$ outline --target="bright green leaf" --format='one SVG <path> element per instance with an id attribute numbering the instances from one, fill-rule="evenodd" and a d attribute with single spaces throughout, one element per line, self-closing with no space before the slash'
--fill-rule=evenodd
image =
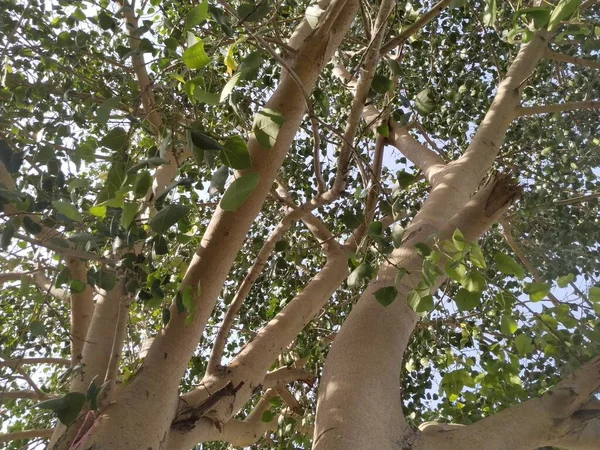
<path id="1" fill-rule="evenodd" d="M 481 302 L 481 292 L 477 291 L 471 291 L 461 288 L 457 293 L 454 298 L 457 305 L 459 311 L 468 311 L 473 309 L 479 306 Z"/>
<path id="2" fill-rule="evenodd" d="M 528 354 L 532 352 L 534 348 L 532 343 L 532 339 L 529 335 L 521 334 L 515 337 L 515 344 L 517 351 L 520 355 L 524 355 Z"/>
<path id="3" fill-rule="evenodd" d="M 189 29 L 201 24 L 208 19 L 209 15 L 208 8 L 208 0 L 203 0 L 202 2 L 193 8 L 188 13 L 186 17 L 186 22 L 185 26 Z"/>
<path id="4" fill-rule="evenodd" d="M 589 289 L 588 296 L 590 300 L 591 301 L 595 303 L 600 303 L 600 287 L 594 286 Z"/>
<path id="5" fill-rule="evenodd" d="M 204 43 L 201 41 L 199 41 L 192 46 L 188 48 L 183 52 L 182 59 L 185 65 L 190 69 L 200 69 L 206 66 L 210 62 L 210 58 L 206 53 L 204 49 Z"/>

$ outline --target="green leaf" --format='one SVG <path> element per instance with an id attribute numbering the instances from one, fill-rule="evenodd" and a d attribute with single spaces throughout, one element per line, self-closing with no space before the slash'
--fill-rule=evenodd
<path id="1" fill-rule="evenodd" d="M 149 190 L 152 185 L 153 178 L 149 171 L 143 170 L 137 174 L 133 189 L 135 199 L 145 197 Z"/>
<path id="2" fill-rule="evenodd" d="M 476 267 L 483 269 L 487 268 L 484 256 L 481 249 L 479 245 L 475 244 L 471 244 L 470 259 L 471 263 Z"/>
<path id="3" fill-rule="evenodd" d="M 348 278 L 348 286 L 351 288 L 358 286 L 359 282 L 365 278 L 369 278 L 373 275 L 373 270 L 370 264 L 363 262 L 357 267 L 352 271 Z"/>
<path id="4" fill-rule="evenodd" d="M 373 221 L 375 222 L 370 223 L 368 227 L 368 233 L 370 237 L 375 238 L 381 237 L 381 236 L 383 232 L 383 226 L 382 222 L 378 221 Z"/>
<path id="5" fill-rule="evenodd" d="M 47 400 L 39 403 L 34 406 L 41 409 L 46 409 L 54 411 L 60 421 L 65 425 L 70 425 L 77 417 L 81 411 L 86 400 L 86 394 L 78 392 L 71 392 L 60 398 Z"/>
<path id="6" fill-rule="evenodd" d="M 124 229 L 128 230 L 135 219 L 138 212 L 139 207 L 139 203 L 129 202 L 125 202 L 122 211 L 121 218 L 120 222 Z"/>
<path id="7" fill-rule="evenodd" d="M 271 8 L 267 0 L 259 0 L 257 4 L 251 3 L 241 3 L 237 9 L 238 16 L 242 22 L 258 22 L 269 14 Z"/>
<path id="8" fill-rule="evenodd" d="M 261 421 L 267 423 L 272 421 L 275 417 L 275 413 L 270 410 L 265 410 L 267 411 L 264 411 L 261 417 Z"/>
<path id="9" fill-rule="evenodd" d="M 24 218 L 23 216 L 23 226 L 26 231 L 31 234 L 36 235 L 42 232 L 42 227 L 30 217 L 29 216 L 25 216 Z"/>
<path id="10" fill-rule="evenodd" d="M 110 130 L 99 142 L 100 145 L 108 148 L 115 151 L 119 151 L 122 150 L 126 147 L 128 139 L 128 135 L 124 128 L 118 127 Z"/>
<path id="11" fill-rule="evenodd" d="M 96 117 L 98 122 L 102 124 L 106 124 L 110 117 L 112 111 L 121 101 L 120 97 L 113 97 L 104 101 L 100 107 L 96 111 Z"/>
<path id="12" fill-rule="evenodd" d="M 86 288 L 86 284 L 80 280 L 76 279 L 73 279 L 70 283 L 70 291 L 71 293 L 76 294 L 84 292 Z"/>
<path id="13" fill-rule="evenodd" d="M 106 217 L 107 211 L 107 206 L 101 205 L 96 205 L 98 206 L 94 206 L 89 209 L 89 213 L 98 218 L 103 219 Z"/>
<path id="14" fill-rule="evenodd" d="M 225 211 L 235 212 L 247 199 L 258 185 L 260 178 L 259 172 L 249 172 L 234 180 L 224 194 L 220 202 L 220 207 Z"/>
<path id="15" fill-rule="evenodd" d="M 518 325 L 516 321 L 511 317 L 507 315 L 503 315 L 501 319 L 501 332 L 508 335 L 509 334 L 511 335 L 515 333 L 518 328 Z"/>
<path id="16" fill-rule="evenodd" d="M 532 352 L 534 348 L 532 343 L 532 339 L 529 335 L 521 334 L 515 337 L 515 344 L 517 351 L 520 355 L 524 355 L 528 354 Z"/>
<path id="17" fill-rule="evenodd" d="M 223 165 L 217 169 L 213 175 L 211 181 L 209 189 L 209 195 L 212 196 L 220 192 L 224 192 L 225 188 L 225 184 L 229 176 L 229 167 Z"/>
<path id="18" fill-rule="evenodd" d="M 204 43 L 201 41 L 199 41 L 192 46 L 188 48 L 183 52 L 182 59 L 185 65 L 190 69 L 200 69 L 206 66 L 210 62 L 210 58 L 206 53 L 204 49 Z"/>
<path id="19" fill-rule="evenodd" d="M 433 98 L 432 94 L 430 90 L 426 88 L 417 94 L 415 98 L 415 105 L 417 110 L 423 115 L 428 115 L 436 109 L 436 104 Z"/>
<path id="20" fill-rule="evenodd" d="M 199 131 L 195 130 L 190 130 L 191 138 L 193 145 L 203 150 L 214 150 L 218 151 L 223 149 L 223 146 L 216 141 L 216 140 L 209 136 Z"/>
<path id="21" fill-rule="evenodd" d="M 56 200 L 52 202 L 55 209 L 61 214 L 73 221 L 80 222 L 84 219 L 81 214 L 74 205 L 68 202 Z"/>
<path id="22" fill-rule="evenodd" d="M 405 171 L 398 171 L 397 176 L 398 186 L 399 184 L 400 188 L 407 189 L 410 185 L 414 183 L 417 177 L 415 174 L 409 173 Z"/>
<path id="23" fill-rule="evenodd" d="M 510 44 L 514 44 L 519 42 L 522 43 L 527 43 L 533 38 L 534 34 L 531 30 L 524 28 L 515 28 L 510 31 L 507 36 L 507 40 Z"/>
<path id="24" fill-rule="evenodd" d="M 401 245 L 404 234 L 404 228 L 398 223 L 394 223 L 392 230 L 392 238 L 393 246 L 398 249 Z"/>
<path id="25" fill-rule="evenodd" d="M 491 27 L 495 24 L 496 20 L 497 12 L 497 5 L 496 0 L 486 0 L 483 17 L 483 22 L 485 26 Z"/>
<path id="26" fill-rule="evenodd" d="M 192 287 L 188 285 L 184 289 L 182 293 L 182 303 L 188 314 L 185 320 L 185 325 L 189 325 L 193 320 L 195 314 L 196 308 L 195 301 L 192 290 Z"/>
<path id="27" fill-rule="evenodd" d="M 159 211 L 150 219 L 149 224 L 150 228 L 156 233 L 161 234 L 165 233 L 172 226 L 184 218 L 188 213 L 191 207 L 175 204 L 167 206 Z"/>
<path id="28" fill-rule="evenodd" d="M 12 221 L 8 221 L 5 225 L 2 230 L 2 234 L 0 238 L 0 248 L 3 250 L 7 250 L 11 242 L 15 232 L 16 232 L 16 228 Z"/>
<path id="29" fill-rule="evenodd" d="M 482 293 L 485 288 L 486 282 L 485 277 L 477 271 L 470 271 L 460 282 L 463 288 L 470 292 L 475 293 Z"/>
<path id="30" fill-rule="evenodd" d="M 582 0 L 560 0 L 553 10 L 550 16 L 548 24 L 548 30 L 552 30 L 560 25 L 561 21 L 568 20 L 576 12 Z"/>
<path id="31" fill-rule="evenodd" d="M 393 286 L 389 286 L 378 289 L 374 294 L 375 298 L 379 303 L 385 307 L 389 306 L 396 298 L 397 294 L 397 289 Z"/>
<path id="32" fill-rule="evenodd" d="M 424 258 L 428 257 L 431 254 L 432 250 L 428 245 L 422 242 L 418 242 L 420 243 L 415 244 L 415 247 L 417 254 Z"/>
<path id="33" fill-rule="evenodd" d="M 558 287 L 562 288 L 566 288 L 567 287 L 569 283 L 573 282 L 575 279 L 575 275 L 571 273 L 568 274 L 557 279 L 557 283 Z"/>
<path id="34" fill-rule="evenodd" d="M 428 259 L 424 259 L 422 266 L 422 273 L 424 282 L 430 287 L 434 286 L 437 277 L 443 274 L 437 266 L 433 262 Z"/>
<path id="35" fill-rule="evenodd" d="M 251 168 L 251 161 L 249 152 L 245 140 L 240 136 L 235 135 L 227 139 L 220 153 L 220 157 L 224 164 L 234 169 L 241 170 Z"/>
<path id="36" fill-rule="evenodd" d="M 591 301 L 595 303 L 600 303 L 600 287 L 594 286 L 589 289 L 588 296 L 590 300 Z"/>
<path id="37" fill-rule="evenodd" d="M 204 0 L 187 13 L 185 27 L 188 29 L 199 25 L 209 18 L 208 5 L 208 0 Z"/>
<path id="38" fill-rule="evenodd" d="M 405 268 L 399 268 L 396 273 L 395 278 L 394 285 L 398 287 L 401 283 L 401 281 L 408 272 Z"/>
<path id="39" fill-rule="evenodd" d="M 269 108 L 264 108 L 255 115 L 253 126 L 253 131 L 256 138 L 260 145 L 266 149 L 271 149 L 275 143 L 280 129 L 286 119 L 276 110 Z"/>
<path id="40" fill-rule="evenodd" d="M 535 282 L 530 283 L 526 283 L 523 292 L 529 295 L 531 301 L 537 302 L 541 300 L 547 296 L 550 291 L 551 287 L 549 284 L 545 283 Z"/>
<path id="41" fill-rule="evenodd" d="M 115 287 L 116 283 L 116 278 L 115 273 L 102 270 L 99 271 L 98 278 L 98 286 L 106 291 L 110 291 Z"/>
<path id="42" fill-rule="evenodd" d="M 457 396 L 461 394 L 462 391 L 465 386 L 469 387 L 473 387 L 475 383 L 473 379 L 469 373 L 464 369 L 459 369 L 448 373 L 443 376 L 441 381 L 441 385 L 444 390 L 448 396 L 455 395 Z"/>
<path id="43" fill-rule="evenodd" d="M 244 73 L 240 70 L 234 74 L 228 81 L 225 85 L 220 95 L 220 102 L 224 102 L 229 96 L 233 90 L 233 89 L 237 83 L 241 78 L 243 74 Z"/>
<path id="44" fill-rule="evenodd" d="M 155 237 L 154 242 L 154 251 L 156 255 L 163 255 L 168 253 L 168 241 L 163 235 L 159 234 Z"/>
<path id="45" fill-rule="evenodd" d="M 552 10 L 552 9 L 545 7 L 533 7 L 529 8 L 523 8 L 516 11 L 513 21 L 513 25 L 517 26 L 518 18 L 525 15 L 526 20 L 533 20 L 535 29 L 538 30 L 544 27 L 548 24 Z"/>
<path id="46" fill-rule="evenodd" d="M 468 247 L 468 243 L 465 239 L 462 233 L 459 229 L 456 229 L 453 234 L 452 239 L 455 248 L 459 251 L 463 251 Z"/>
<path id="47" fill-rule="evenodd" d="M 513 275 L 522 280 L 525 276 L 525 271 L 522 266 L 515 261 L 509 256 L 499 252 L 497 252 L 494 257 L 498 270 L 507 275 Z"/>
<path id="48" fill-rule="evenodd" d="M 386 138 L 389 138 L 389 127 L 387 123 L 380 124 L 382 125 L 377 126 L 376 131 L 378 134 Z"/>
<path id="49" fill-rule="evenodd" d="M 477 291 L 471 291 L 461 288 L 457 293 L 454 298 L 457 305 L 459 311 L 468 311 L 473 309 L 477 307 L 481 304 L 481 292 Z"/>
<path id="50" fill-rule="evenodd" d="M 380 74 L 376 74 L 373 79 L 371 87 L 376 93 L 384 94 L 393 88 L 393 81 L 388 78 Z"/>

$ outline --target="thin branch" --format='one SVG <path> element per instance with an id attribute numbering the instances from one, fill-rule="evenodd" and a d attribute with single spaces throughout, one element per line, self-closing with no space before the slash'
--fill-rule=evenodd
<path id="1" fill-rule="evenodd" d="M 376 32 L 370 42 L 361 72 L 361 73 L 353 91 L 354 97 L 345 129 L 338 159 L 334 184 L 330 191 L 324 194 L 323 197 L 330 197 L 337 198 L 345 188 L 348 169 L 351 153 L 351 144 L 354 140 L 372 81 L 375 74 L 375 70 L 380 57 L 379 49 L 384 36 L 386 29 L 385 25 L 394 3 L 390 1 L 385 1 L 381 3 L 375 23 L 373 28 Z M 340 65 L 339 61 L 336 66 Z"/>
<path id="2" fill-rule="evenodd" d="M 49 438 L 55 429 L 49 428 L 47 429 L 34 429 L 22 431 L 6 433 L 7 434 L 0 434 L 0 442 L 8 442 L 17 440 L 37 438 Z"/>
<path id="3" fill-rule="evenodd" d="M 534 115 L 550 113 L 562 112 L 585 109 L 596 109 L 600 108 L 600 100 L 586 100 L 588 101 L 571 102 L 559 104 L 554 104 L 537 106 L 527 107 L 517 107 L 516 112 L 517 117 L 529 116 Z"/>
<path id="4" fill-rule="evenodd" d="M 114 265 L 117 261 L 92 254 L 87 252 L 66 248 L 62 246 L 46 240 L 35 239 L 21 233 L 15 233 L 14 237 L 32 244 L 47 248 L 65 256 L 84 260 L 97 261 L 109 265 Z"/>
<path id="5" fill-rule="evenodd" d="M 13 281 L 20 281 L 23 276 L 27 276 L 30 275 L 36 271 L 29 271 L 27 272 L 14 272 L 0 273 L 0 284 L 2 284 Z"/>
<path id="6" fill-rule="evenodd" d="M 381 54 L 385 54 L 394 48 L 400 45 L 409 39 L 414 34 L 430 22 L 435 18 L 440 15 L 443 10 L 450 4 L 452 0 L 443 0 L 438 3 L 430 10 L 422 16 L 412 25 L 397 36 L 386 43 L 381 48 Z"/>
<path id="7" fill-rule="evenodd" d="M 532 275 L 536 282 L 543 283 L 544 281 L 537 270 L 531 263 L 519 245 L 515 240 L 512 234 L 512 230 L 508 221 L 506 218 L 501 218 L 498 222 L 502 225 L 503 235 L 506 241 L 522 263 Z M 558 306 L 562 303 L 555 297 L 553 293 L 549 292 L 548 297 L 555 306 Z"/>
<path id="8" fill-rule="evenodd" d="M 162 119 L 156 107 L 156 102 L 149 77 L 146 68 L 146 64 L 142 53 L 139 52 L 140 40 L 138 29 L 138 21 L 133 6 L 128 5 L 127 0 L 116 0 L 121 7 L 121 12 L 126 21 L 126 26 L 129 37 L 129 44 L 132 50 L 131 55 L 132 63 L 138 82 L 143 106 L 154 135 L 159 136 L 162 125 Z"/>
<path id="9" fill-rule="evenodd" d="M 567 63 L 590 68 L 596 69 L 600 69 L 600 61 L 595 61 L 576 57 L 560 53 L 547 49 L 545 56 L 548 59 L 553 60 L 559 62 Z"/>
<path id="10" fill-rule="evenodd" d="M 296 368 L 283 367 L 267 373 L 262 384 L 264 388 L 276 388 L 281 387 L 293 382 L 303 382 L 309 385 L 313 385 L 316 379 L 315 375 L 308 371 L 302 369 Z"/>
<path id="11" fill-rule="evenodd" d="M 0 392 L 0 403 L 2 403 L 6 400 L 13 399 L 21 399 L 40 400 L 44 400 L 50 398 L 56 398 L 60 395 L 52 394 L 47 394 L 43 393 L 41 394 L 33 390 L 19 390 L 17 391 L 12 391 Z"/>
<path id="12" fill-rule="evenodd" d="M 62 358 L 47 357 L 45 358 L 39 357 L 41 358 L 32 358 L 10 359 L 0 361 L 0 367 L 9 367 L 14 368 L 18 367 L 22 365 L 43 364 L 51 364 L 69 366 L 70 362 L 68 359 Z"/>
<path id="13" fill-rule="evenodd" d="M 389 135 L 388 141 L 394 145 L 402 154 L 423 171 L 430 184 L 435 185 L 435 176 L 446 167 L 444 161 L 434 152 L 419 142 L 409 134 L 407 127 L 402 127 L 390 118 L 388 121 Z M 369 104 L 364 107 L 362 113 L 363 119 L 374 129 L 377 125 L 381 114 L 373 104 Z M 335 75 L 346 81 L 351 89 L 356 89 L 356 80 L 344 66 L 337 64 L 334 71 Z"/>
<path id="14" fill-rule="evenodd" d="M 552 203 L 555 205 L 560 205 L 560 206 L 573 204 L 585 202 L 591 200 L 598 198 L 600 198 L 600 193 L 592 193 L 592 194 L 575 197 L 570 198 L 568 199 L 558 200 Z"/>

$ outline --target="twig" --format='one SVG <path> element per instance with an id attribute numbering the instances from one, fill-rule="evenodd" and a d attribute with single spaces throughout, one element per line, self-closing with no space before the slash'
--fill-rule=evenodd
<path id="1" fill-rule="evenodd" d="M 600 62 L 571 56 L 555 52 L 547 48 L 546 52 L 545 57 L 554 61 L 567 63 L 595 69 L 600 69 Z"/>
<path id="2" fill-rule="evenodd" d="M 562 112 L 586 109 L 596 109 L 600 108 L 600 100 L 586 100 L 588 101 L 570 102 L 566 103 L 545 105 L 528 107 L 517 107 L 515 113 L 517 117 L 530 116 L 540 114 Z"/>

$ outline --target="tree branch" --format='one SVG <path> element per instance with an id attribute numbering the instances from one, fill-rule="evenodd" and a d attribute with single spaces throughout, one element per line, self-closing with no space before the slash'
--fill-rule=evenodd
<path id="1" fill-rule="evenodd" d="M 41 400 L 45 400 L 51 398 L 56 398 L 60 395 L 52 394 L 40 393 L 33 390 L 20 390 L 18 391 L 10 391 L 0 392 L 0 403 L 2 403 L 6 400 L 13 399 L 22 399 Z"/>
<path id="2" fill-rule="evenodd" d="M 595 61 L 571 56 L 560 53 L 555 52 L 549 49 L 547 49 L 545 56 L 546 58 L 554 61 L 567 63 L 595 69 L 600 69 L 600 61 Z"/>
<path id="3" fill-rule="evenodd" d="M 600 410 L 594 402 L 590 403 L 593 394 L 600 386 L 600 358 L 595 358 L 575 371 L 572 375 L 566 377 L 552 389 L 540 397 L 534 398 L 483 419 L 471 425 L 448 430 L 437 430 L 433 428 L 430 432 L 422 433 L 415 444 L 415 450 L 430 450 L 442 448 L 450 450 L 459 449 L 513 450 L 530 449 L 549 445 L 584 450 L 597 449 L 600 442 L 598 431 Z"/>
<path id="4" fill-rule="evenodd" d="M 31 358 L 9 359 L 0 361 L 0 367 L 7 367 L 16 368 L 23 365 L 44 364 L 49 364 L 62 365 L 66 366 L 70 365 L 70 360 L 62 358 L 46 357 L 41 357 L 39 358 Z"/>
<path id="5" fill-rule="evenodd" d="M 93 314 L 94 308 L 92 287 L 87 283 L 87 268 L 86 263 L 78 259 L 69 259 L 66 264 L 71 273 L 72 278 L 85 284 L 85 288 L 83 292 L 79 293 L 71 293 L 70 299 L 71 337 L 71 358 L 73 367 L 81 361 L 84 343 Z"/>
<path id="6" fill-rule="evenodd" d="M 131 58 L 133 67 L 139 84 L 142 103 L 152 130 L 153 134 L 158 137 L 162 126 L 162 119 L 157 109 L 156 103 L 150 80 L 146 68 L 146 64 L 142 53 L 139 52 L 140 40 L 138 29 L 138 22 L 133 7 L 128 4 L 126 0 L 116 0 L 121 7 L 121 13 L 126 22 L 127 33 L 129 37 L 129 44 L 131 48 Z"/>
<path id="7" fill-rule="evenodd" d="M 443 10 L 450 4 L 452 0 L 442 0 L 432 7 L 433 8 L 419 18 L 416 22 L 397 36 L 386 43 L 381 48 L 381 54 L 385 54 L 394 48 L 400 45 L 409 39 L 409 38 L 435 18 L 440 15 Z"/>
<path id="8" fill-rule="evenodd" d="M 344 132 L 337 163 L 336 174 L 333 186 L 330 190 L 321 196 L 328 201 L 336 198 L 344 191 L 348 172 L 348 167 L 351 155 L 351 145 L 354 140 L 371 84 L 375 74 L 375 70 L 380 57 L 380 49 L 382 41 L 386 31 L 386 25 L 388 17 L 391 12 L 394 2 L 386 0 L 381 3 L 373 29 L 372 38 L 367 49 L 360 75 L 354 89 L 354 97 Z M 335 66 L 340 65 L 339 61 Z"/>
<path id="9" fill-rule="evenodd" d="M 425 176 L 433 186 L 436 182 L 436 177 L 446 166 L 443 160 L 434 152 L 419 142 L 409 134 L 407 127 L 400 127 L 393 119 L 388 119 L 389 137 L 387 141 L 391 143 L 407 158 L 424 172 Z M 368 104 L 363 108 L 362 115 L 365 122 L 375 129 L 381 114 L 373 104 Z M 355 79 L 345 67 L 339 63 L 335 65 L 334 74 L 339 78 L 347 82 L 351 90 L 355 90 L 357 84 Z"/>
<path id="10" fill-rule="evenodd" d="M 521 248 L 515 240 L 512 234 L 512 230 L 508 221 L 506 218 L 502 218 L 498 221 L 502 226 L 504 238 L 513 251 L 522 263 L 532 275 L 536 282 L 544 283 L 545 282 L 536 269 L 530 262 Z M 552 292 L 548 292 L 548 297 L 556 307 L 560 305 L 560 301 L 556 298 Z"/>
<path id="11" fill-rule="evenodd" d="M 296 368 L 283 367 L 267 373 L 262 384 L 263 388 L 276 388 L 284 386 L 296 381 L 303 382 L 311 386 L 316 380 L 315 375 L 305 370 Z"/>
<path id="12" fill-rule="evenodd" d="M 578 203 L 586 202 L 600 197 L 600 193 L 593 193 L 591 194 L 574 197 L 567 199 L 558 200 L 552 203 L 555 205 L 560 205 L 560 206 L 573 204 Z"/>
<path id="13" fill-rule="evenodd" d="M 585 109 L 596 109 L 600 108 L 600 100 L 589 100 L 585 101 L 573 102 L 558 104 L 543 105 L 539 106 L 525 107 L 519 106 L 516 110 L 516 117 L 528 116 L 541 114 L 562 112 Z"/>
<path id="14" fill-rule="evenodd" d="M 0 442 L 9 442 L 17 440 L 25 439 L 40 438 L 49 438 L 53 432 L 53 428 L 47 429 L 34 429 L 22 431 L 13 432 L 2 434 L 0 434 Z"/>

